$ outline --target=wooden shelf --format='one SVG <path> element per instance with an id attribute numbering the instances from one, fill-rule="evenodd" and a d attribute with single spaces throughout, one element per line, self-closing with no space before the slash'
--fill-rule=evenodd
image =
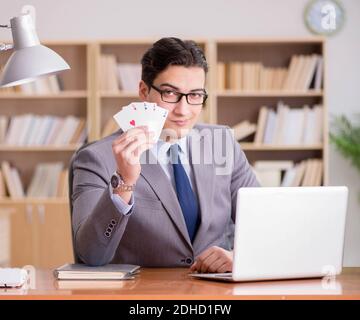
<path id="1" fill-rule="evenodd" d="M 257 144 L 246 142 L 240 143 L 241 146 L 244 151 L 298 151 L 317 150 L 321 150 L 323 149 L 323 145 L 279 145 L 270 144 L 272 145 Z"/>
<path id="2" fill-rule="evenodd" d="M 0 152 L 72 152 L 77 150 L 81 145 L 65 145 L 59 146 L 55 145 L 41 146 L 16 146 L 0 145 Z"/>
<path id="3" fill-rule="evenodd" d="M 63 91 L 57 94 L 36 94 L 14 93 L 0 93 L 0 99 L 59 99 L 78 98 L 85 98 L 89 97 L 87 91 L 83 90 L 76 90 L 72 91 L 68 90 L 70 91 Z"/>
<path id="4" fill-rule="evenodd" d="M 297 44 L 320 43 L 324 41 L 326 37 L 318 36 L 311 36 L 309 37 L 300 37 L 296 38 L 290 37 L 284 37 L 280 38 L 276 37 L 275 38 L 267 37 L 262 38 L 258 37 L 245 38 L 229 38 L 231 37 L 219 39 L 217 41 L 218 44 L 228 44 L 232 45 L 247 44 L 267 44 L 271 45 L 276 44 Z"/>
<path id="5" fill-rule="evenodd" d="M 323 92 L 321 91 L 283 91 L 279 90 L 275 91 L 240 91 L 227 90 L 223 91 L 219 91 L 215 93 L 219 98 L 224 97 L 319 97 L 323 96 Z"/>
<path id="6" fill-rule="evenodd" d="M 139 99 L 138 93 L 136 92 L 126 92 L 120 91 L 118 92 L 100 92 L 100 97 L 103 98 L 135 98 Z"/>

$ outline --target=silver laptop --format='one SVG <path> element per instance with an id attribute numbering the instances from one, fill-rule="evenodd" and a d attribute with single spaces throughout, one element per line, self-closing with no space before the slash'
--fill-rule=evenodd
<path id="1" fill-rule="evenodd" d="M 263 188 L 242 188 L 238 191 L 235 229 L 234 256 L 232 273 L 217 274 L 213 273 L 199 274 L 191 274 L 192 277 L 235 282 L 240 281 L 256 281 L 282 279 L 307 278 L 313 278 L 339 275 L 342 270 L 342 266 L 348 191 L 347 187 L 295 187 Z"/>

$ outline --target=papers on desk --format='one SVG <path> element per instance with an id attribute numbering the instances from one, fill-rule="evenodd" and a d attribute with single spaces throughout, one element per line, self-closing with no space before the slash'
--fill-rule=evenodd
<path id="1" fill-rule="evenodd" d="M 133 275 L 139 271 L 140 266 L 125 264 L 110 264 L 98 267 L 88 266 L 84 264 L 65 264 L 54 271 L 55 277 L 59 280 L 122 280 L 133 279 Z"/>

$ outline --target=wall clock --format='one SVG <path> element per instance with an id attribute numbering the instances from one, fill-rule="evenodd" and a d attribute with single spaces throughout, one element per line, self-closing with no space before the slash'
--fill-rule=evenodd
<path id="1" fill-rule="evenodd" d="M 339 1 L 335 0 L 313 0 L 308 3 L 305 9 L 304 13 L 304 17 L 306 25 L 311 32 L 318 35 L 323 35 L 328 36 L 333 35 L 339 31 L 342 27 L 345 21 L 345 13 L 343 8 Z"/>

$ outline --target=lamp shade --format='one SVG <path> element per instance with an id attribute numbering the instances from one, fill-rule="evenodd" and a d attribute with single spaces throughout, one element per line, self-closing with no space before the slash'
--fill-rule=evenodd
<path id="1" fill-rule="evenodd" d="M 40 44 L 39 40 L 36 34 L 30 15 L 24 15 L 10 19 L 14 44 L 14 51 L 5 65 L 0 83 L 0 87 L 8 87 L 25 83 L 30 82 L 41 76 L 53 74 L 65 70 L 70 69 L 69 65 L 54 51 Z"/>

